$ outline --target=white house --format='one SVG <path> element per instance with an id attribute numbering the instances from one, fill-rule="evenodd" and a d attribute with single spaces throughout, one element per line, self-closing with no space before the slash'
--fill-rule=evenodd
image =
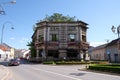
<path id="1" fill-rule="evenodd" d="M 28 59 L 29 59 L 29 56 L 30 50 L 26 50 L 25 52 L 24 50 L 23 57 L 23 58 Z"/>
<path id="2" fill-rule="evenodd" d="M 2 50 L 1 53 L 1 55 L 4 51 L 4 59 L 9 59 L 14 58 L 14 51 L 15 49 L 11 47 L 4 43 L 5 44 L 0 45 L 0 50 Z M 1 57 L 3 58 L 3 54 Z"/>
<path id="3" fill-rule="evenodd" d="M 15 57 L 23 58 L 28 59 L 29 58 L 29 54 L 30 50 L 24 49 L 17 49 L 15 52 Z"/>

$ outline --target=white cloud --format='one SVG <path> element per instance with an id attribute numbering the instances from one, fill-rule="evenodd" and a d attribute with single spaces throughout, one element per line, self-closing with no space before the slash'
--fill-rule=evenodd
<path id="1" fill-rule="evenodd" d="M 90 46 L 94 46 L 94 47 L 107 43 L 105 42 L 90 42 Z"/>
<path id="2" fill-rule="evenodd" d="M 15 40 L 15 38 L 13 37 L 9 38 L 12 40 Z"/>
<path id="3" fill-rule="evenodd" d="M 20 43 L 24 43 L 29 42 L 29 39 L 27 38 L 22 38 L 20 41 Z"/>

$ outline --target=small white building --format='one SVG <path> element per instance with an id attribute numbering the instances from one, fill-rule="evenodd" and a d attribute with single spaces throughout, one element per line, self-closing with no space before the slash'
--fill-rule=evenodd
<path id="1" fill-rule="evenodd" d="M 30 50 L 26 50 L 23 54 L 23 58 L 28 59 L 29 59 L 29 56 Z"/>
<path id="2" fill-rule="evenodd" d="M 29 54 L 30 50 L 24 49 L 17 49 L 15 52 L 15 57 L 22 58 L 26 59 L 29 58 Z"/>
<path id="3" fill-rule="evenodd" d="M 3 60 L 5 57 L 6 56 L 4 51 L 0 49 L 0 60 Z"/>
<path id="4" fill-rule="evenodd" d="M 14 51 L 15 49 L 11 47 L 4 43 L 1 45 L 0 46 L 1 53 L 0 54 L 2 54 L 1 57 L 5 59 L 10 59 L 14 58 Z M 4 57 L 3 55 L 4 53 Z"/>

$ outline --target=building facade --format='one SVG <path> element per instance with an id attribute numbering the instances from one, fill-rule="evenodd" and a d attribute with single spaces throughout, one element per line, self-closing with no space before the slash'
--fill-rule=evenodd
<path id="1" fill-rule="evenodd" d="M 40 22 L 35 25 L 37 26 L 35 31 L 32 37 L 32 38 L 34 45 L 35 48 L 37 53 L 36 56 L 36 58 L 43 58 L 41 59 L 45 58 L 58 59 L 79 59 L 84 60 L 82 59 L 86 60 L 85 59 L 87 60 L 88 54 L 87 56 L 88 51 L 87 53 L 89 47 L 89 43 L 87 41 L 87 31 L 88 27 L 87 26 L 88 24 L 82 21 L 68 22 L 52 22 L 42 21 L 44 22 Z"/>
<path id="2" fill-rule="evenodd" d="M 114 39 L 116 40 L 112 40 L 107 46 L 107 53 L 109 62 L 120 63 L 120 39 Z"/>
<path id="3" fill-rule="evenodd" d="M 15 58 L 28 59 L 29 57 L 30 50 L 26 49 L 16 49 L 15 52 Z"/>
<path id="4" fill-rule="evenodd" d="M 97 61 L 101 60 L 99 61 L 103 60 L 107 60 L 106 47 L 107 44 L 103 44 L 103 45 L 98 46 L 91 49 L 90 56 L 91 60 L 99 60 Z"/>
<path id="5" fill-rule="evenodd" d="M 8 45 L 4 43 L 1 45 L 0 43 L 0 48 L 4 53 L 4 57 L 2 58 L 6 59 L 10 59 L 14 58 L 15 50 L 13 47 L 11 47 Z"/>

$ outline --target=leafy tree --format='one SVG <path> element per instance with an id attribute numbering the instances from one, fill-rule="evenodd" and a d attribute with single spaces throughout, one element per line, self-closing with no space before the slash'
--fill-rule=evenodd
<path id="1" fill-rule="evenodd" d="M 54 13 L 54 14 L 50 16 L 49 15 L 45 15 L 47 16 L 42 20 L 40 20 L 40 22 L 44 21 L 53 22 L 69 22 L 76 21 L 76 17 L 75 16 L 73 17 L 68 16 L 70 15 L 64 16 L 62 14 L 58 13 Z M 33 31 L 35 31 L 37 26 L 35 25 L 33 25 Z"/>
<path id="2" fill-rule="evenodd" d="M 68 16 L 70 15 L 64 16 L 63 15 L 58 13 L 54 13 L 54 14 L 50 16 L 49 15 L 45 15 L 47 16 L 42 20 L 40 21 L 44 21 L 55 22 L 61 22 L 65 21 L 66 22 L 75 21 L 75 16 L 73 17 Z"/>
<path id="3" fill-rule="evenodd" d="M 27 46 L 29 46 L 29 49 L 31 53 L 31 57 L 36 57 L 36 49 L 35 51 L 34 43 L 32 42 L 28 42 Z"/>

